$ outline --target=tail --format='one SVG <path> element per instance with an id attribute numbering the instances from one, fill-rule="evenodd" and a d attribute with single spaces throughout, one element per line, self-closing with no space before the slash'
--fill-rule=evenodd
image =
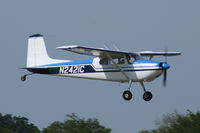
<path id="1" fill-rule="evenodd" d="M 40 34 L 35 34 L 30 36 L 29 35 L 28 44 L 27 59 L 27 63 L 26 67 L 28 68 L 29 67 L 33 67 L 49 64 L 62 62 L 64 60 L 59 60 L 51 59 L 48 55 L 45 45 L 44 39 L 42 35 Z"/>

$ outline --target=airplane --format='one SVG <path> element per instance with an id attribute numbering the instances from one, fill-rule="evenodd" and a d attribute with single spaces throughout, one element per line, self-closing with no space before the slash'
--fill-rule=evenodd
<path id="1" fill-rule="evenodd" d="M 139 82 L 144 90 L 143 99 L 146 101 L 150 101 L 152 98 L 152 93 L 149 91 L 147 91 L 144 85 L 144 82 L 150 82 L 161 76 L 163 73 L 163 85 L 166 86 L 167 71 L 171 66 L 165 62 L 154 61 L 151 59 L 155 56 L 165 56 L 163 57 L 181 55 L 181 52 L 156 52 L 150 51 L 132 52 L 116 50 L 105 48 L 96 48 L 74 45 L 57 47 L 57 49 L 64 50 L 76 53 L 90 56 L 94 56 L 94 58 L 85 60 L 76 60 L 78 61 L 67 60 L 53 59 L 49 57 L 46 48 L 44 40 L 43 35 L 39 34 L 35 34 L 28 37 L 27 63 L 26 67 L 22 68 L 32 72 L 21 77 L 21 81 L 25 81 L 27 76 L 34 74 L 44 74 L 56 76 L 62 76 L 78 78 L 92 79 L 99 80 L 112 81 L 124 83 L 128 83 L 128 87 L 123 93 L 123 98 L 128 101 L 132 99 L 132 93 L 130 90 L 133 82 Z"/>

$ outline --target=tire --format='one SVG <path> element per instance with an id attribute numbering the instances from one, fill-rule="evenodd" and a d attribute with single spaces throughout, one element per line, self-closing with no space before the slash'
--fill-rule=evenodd
<path id="1" fill-rule="evenodd" d="M 152 93 L 148 91 L 146 91 L 143 95 L 143 99 L 146 101 L 150 101 L 152 98 Z"/>
<path id="2" fill-rule="evenodd" d="M 123 98 L 127 101 L 131 100 L 132 98 L 132 93 L 128 90 L 126 91 L 124 91 L 123 94 Z"/>
<path id="3" fill-rule="evenodd" d="M 26 76 L 22 76 L 21 78 L 21 82 L 22 80 L 23 82 L 26 80 Z"/>

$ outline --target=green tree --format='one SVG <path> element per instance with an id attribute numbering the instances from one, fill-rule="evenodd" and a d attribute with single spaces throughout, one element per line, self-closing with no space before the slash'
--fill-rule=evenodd
<path id="1" fill-rule="evenodd" d="M 0 133 L 17 133 L 13 131 L 6 128 L 4 128 L 0 127 Z"/>
<path id="2" fill-rule="evenodd" d="M 38 133 L 40 132 L 38 128 L 33 124 L 32 123 L 30 124 L 28 123 L 28 119 L 25 117 L 20 117 L 12 116 L 11 114 L 7 114 L 3 116 L 0 112 L 0 133 Z"/>
<path id="3" fill-rule="evenodd" d="M 171 114 L 165 115 L 164 116 L 162 121 L 156 121 L 157 126 L 158 124 L 158 129 L 148 131 L 148 130 L 141 131 L 140 133 L 200 133 L 200 112 L 198 112 L 195 114 L 188 110 L 186 115 L 180 114 L 175 111 L 175 112 Z"/>
<path id="4" fill-rule="evenodd" d="M 67 115 L 68 120 L 67 118 L 64 122 L 59 122 L 57 121 L 53 123 L 49 126 L 48 127 L 43 129 L 42 133 L 111 133 L 111 129 L 107 128 L 106 128 L 99 123 L 98 119 L 87 119 L 89 120 L 82 119 L 75 115 L 76 114 L 70 114 L 72 115 Z"/>

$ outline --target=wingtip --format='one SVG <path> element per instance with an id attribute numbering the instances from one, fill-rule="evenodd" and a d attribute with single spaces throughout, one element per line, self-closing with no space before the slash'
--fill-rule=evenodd
<path id="1" fill-rule="evenodd" d="M 60 50 L 69 49 L 80 47 L 77 45 L 67 45 L 69 46 L 64 46 L 56 47 L 56 49 L 62 49 Z"/>

